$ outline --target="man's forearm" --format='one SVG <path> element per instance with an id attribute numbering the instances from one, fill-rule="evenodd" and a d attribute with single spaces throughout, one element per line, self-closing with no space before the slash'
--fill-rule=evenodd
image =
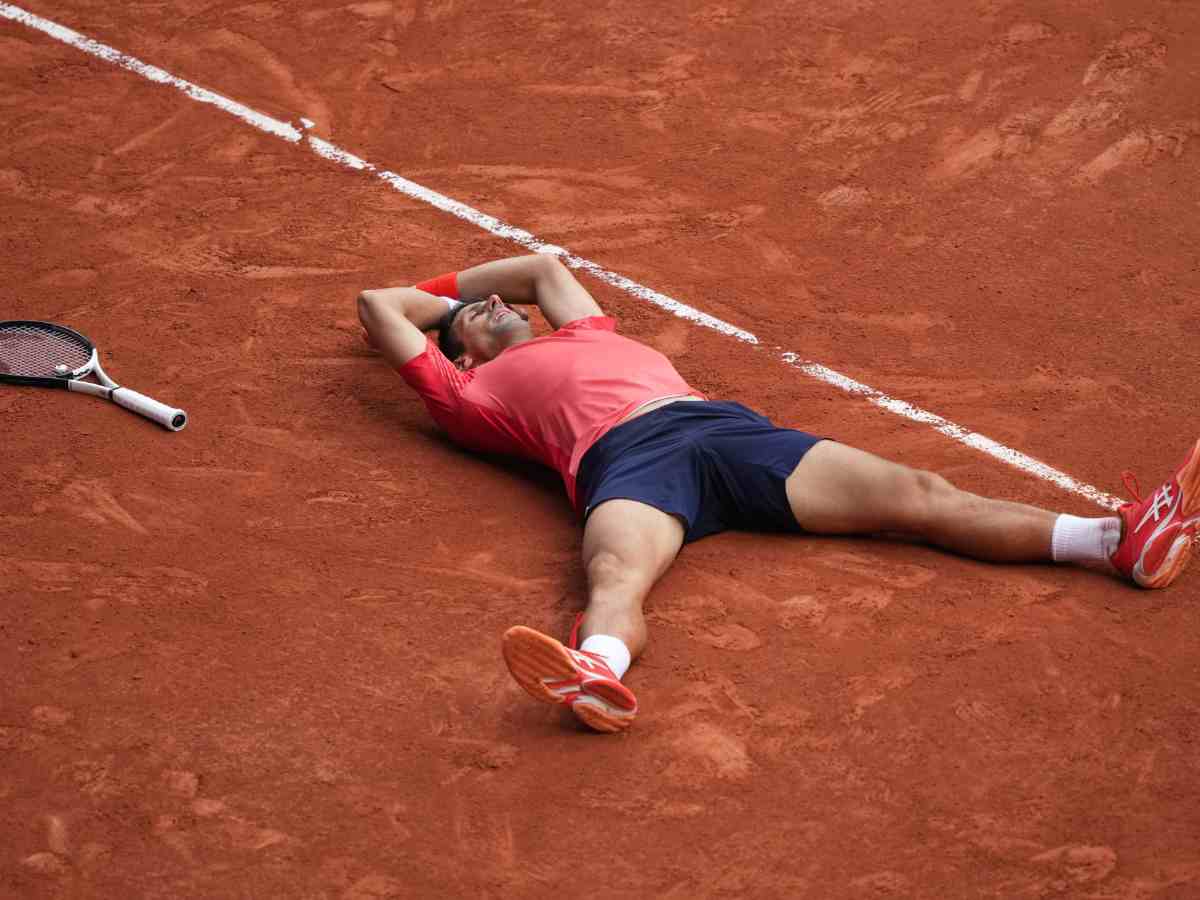
<path id="1" fill-rule="evenodd" d="M 366 307 L 374 307 L 386 313 L 391 312 L 400 314 L 420 330 L 427 331 L 436 327 L 448 311 L 449 307 L 443 299 L 413 287 L 391 288 L 363 291 L 360 297 L 360 311 Z"/>
<path id="2" fill-rule="evenodd" d="M 507 302 L 519 304 L 534 304 L 538 302 L 538 283 L 545 278 L 548 258 L 538 255 L 526 255 L 487 262 L 461 271 L 457 275 L 458 290 L 460 297 L 468 298 L 479 297 L 485 298 L 495 293 Z"/>
<path id="3" fill-rule="evenodd" d="M 487 298 L 494 294 L 509 304 L 536 304 L 552 327 L 558 328 L 576 319 L 603 314 L 594 299 L 560 260 L 548 254 L 534 254 L 488 262 L 463 270 L 451 276 L 441 276 L 431 281 L 439 283 L 452 277 L 459 298 Z"/>

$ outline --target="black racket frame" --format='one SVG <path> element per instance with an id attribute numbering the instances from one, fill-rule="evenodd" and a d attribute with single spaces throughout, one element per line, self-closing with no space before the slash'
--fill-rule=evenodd
<path id="1" fill-rule="evenodd" d="M 81 342 L 86 347 L 90 357 L 89 362 L 82 367 L 70 371 L 61 376 L 25 376 L 13 375 L 0 372 L 0 382 L 15 384 L 66 389 L 73 378 L 83 377 L 91 368 L 96 356 L 96 348 L 90 339 L 73 329 L 59 324 L 36 320 L 0 320 L 0 330 L 7 326 L 35 326 L 64 333 Z"/>

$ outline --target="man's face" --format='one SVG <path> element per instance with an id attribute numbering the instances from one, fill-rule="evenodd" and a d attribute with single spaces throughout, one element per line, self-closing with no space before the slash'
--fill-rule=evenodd
<path id="1" fill-rule="evenodd" d="M 489 361 L 511 346 L 532 338 L 533 334 L 526 315 L 505 304 L 498 295 L 493 294 L 488 299 L 469 304 L 461 310 L 454 320 L 453 327 L 464 347 L 464 354 L 460 358 L 463 369 Z"/>

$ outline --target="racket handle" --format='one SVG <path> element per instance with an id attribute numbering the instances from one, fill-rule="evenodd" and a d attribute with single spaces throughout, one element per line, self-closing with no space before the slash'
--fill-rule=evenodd
<path id="1" fill-rule="evenodd" d="M 111 395 L 111 399 L 119 405 L 156 422 L 171 431 L 181 431 L 187 423 L 187 415 L 183 410 L 170 407 L 144 395 L 127 388 L 117 388 Z"/>

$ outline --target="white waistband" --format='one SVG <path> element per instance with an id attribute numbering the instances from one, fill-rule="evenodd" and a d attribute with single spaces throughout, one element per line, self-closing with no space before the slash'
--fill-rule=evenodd
<path id="1" fill-rule="evenodd" d="M 633 416 L 646 407 L 664 400 L 673 399 L 671 400 L 695 397 L 693 394 L 676 394 L 674 395 L 665 395 L 653 398 L 640 404 L 623 417 L 626 421 Z"/>

